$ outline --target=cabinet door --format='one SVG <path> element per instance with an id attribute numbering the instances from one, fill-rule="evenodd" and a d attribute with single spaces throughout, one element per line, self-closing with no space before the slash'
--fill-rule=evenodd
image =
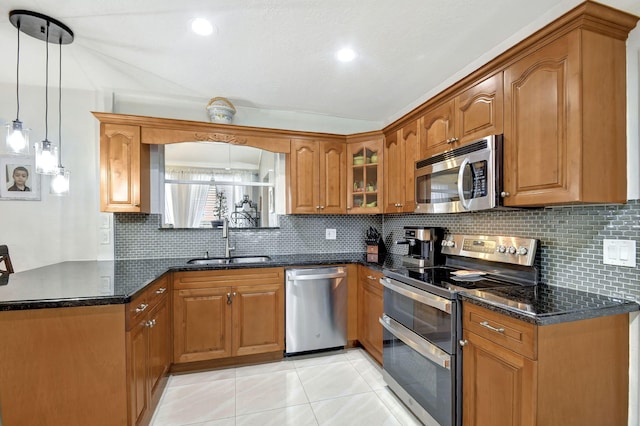
<path id="1" fill-rule="evenodd" d="M 405 176 L 405 164 L 404 147 L 400 136 L 401 132 L 397 131 L 385 135 L 384 154 L 384 197 L 385 201 L 384 210 L 385 213 L 394 213 L 403 212 Z"/>
<path id="2" fill-rule="evenodd" d="M 383 334 L 382 327 L 379 321 L 383 313 L 383 290 L 382 286 L 379 282 L 380 274 L 363 267 L 360 271 L 359 285 L 358 304 L 359 317 L 358 320 L 358 331 L 359 340 L 363 346 L 378 362 L 382 364 L 383 358 L 382 352 L 383 348 Z"/>
<path id="3" fill-rule="evenodd" d="M 346 144 L 342 142 L 323 141 L 319 143 L 320 162 L 319 163 L 319 196 L 320 212 L 327 214 L 342 214 L 346 213 L 346 159 L 347 155 L 346 150 Z"/>
<path id="4" fill-rule="evenodd" d="M 473 86 L 455 98 L 455 123 L 456 129 L 455 134 L 461 144 L 473 141 L 488 135 L 503 133 L 503 73 L 498 73 Z"/>
<path id="5" fill-rule="evenodd" d="M 206 360 L 231 356 L 231 336 L 232 330 L 231 319 L 231 308 L 232 294 L 230 287 L 184 289 L 174 291 L 174 362 L 179 363 Z"/>
<path id="6" fill-rule="evenodd" d="M 233 355 L 245 355 L 278 351 L 282 351 L 284 347 L 284 284 L 265 284 L 263 285 L 251 285 L 234 287 L 233 300 Z"/>
<path id="7" fill-rule="evenodd" d="M 101 124 L 100 154 L 101 184 L 101 211 L 110 212 L 150 213 L 150 171 L 149 146 L 141 144 L 140 133 L 140 127 L 136 126 L 105 124 Z"/>
<path id="8" fill-rule="evenodd" d="M 170 319 L 169 300 L 168 295 L 164 294 L 153 311 L 149 315 L 150 320 L 149 335 L 149 387 L 151 396 L 155 395 L 159 385 L 168 372 L 171 364 L 171 336 Z"/>
<path id="9" fill-rule="evenodd" d="M 421 159 L 419 149 L 419 122 L 417 120 L 401 128 L 400 134 L 404 152 L 404 200 L 402 208 L 403 212 L 414 212 L 416 207 L 415 196 L 415 162 Z"/>
<path id="10" fill-rule="evenodd" d="M 535 410 L 536 400 L 536 362 L 470 332 L 464 331 L 464 338 L 467 342 L 463 348 L 463 425 L 468 426 L 532 426 L 536 424 Z"/>
<path id="11" fill-rule="evenodd" d="M 421 118 L 420 139 L 420 158 L 426 158 L 447 150 L 450 146 L 455 131 L 454 124 L 454 100 L 450 100 L 431 109 Z"/>
<path id="12" fill-rule="evenodd" d="M 509 206 L 536 206 L 570 202 L 579 200 L 581 147 L 580 120 L 580 68 L 577 60 L 579 43 L 575 31 L 522 58 L 504 71 L 505 99 L 504 132 L 504 191 L 509 194 L 503 202 Z"/>
<path id="13" fill-rule="evenodd" d="M 129 366 L 128 380 L 129 392 L 129 418 L 130 424 L 138 424 L 143 418 L 147 410 L 149 398 L 148 375 L 148 356 L 149 352 L 148 339 L 148 328 L 146 320 L 142 319 L 131 330 L 127 332 L 127 343 Z"/>
<path id="14" fill-rule="evenodd" d="M 291 145 L 289 176 L 289 200 L 291 213 L 305 213 L 309 214 L 318 212 L 320 204 L 318 179 L 319 173 L 319 162 L 320 156 L 318 142 L 314 141 L 298 140 L 292 140 Z"/>
<path id="15" fill-rule="evenodd" d="M 375 214 L 383 212 L 383 178 L 382 180 L 383 171 L 382 167 L 384 146 L 382 138 L 364 142 L 347 144 L 347 212 L 353 214 Z"/>

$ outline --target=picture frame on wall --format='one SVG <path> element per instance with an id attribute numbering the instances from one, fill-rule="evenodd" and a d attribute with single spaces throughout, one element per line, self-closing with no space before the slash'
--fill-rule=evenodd
<path id="1" fill-rule="evenodd" d="M 35 173 L 35 156 L 0 156 L 0 201 L 9 200 L 15 200 L 38 201 L 41 199 L 41 176 Z"/>

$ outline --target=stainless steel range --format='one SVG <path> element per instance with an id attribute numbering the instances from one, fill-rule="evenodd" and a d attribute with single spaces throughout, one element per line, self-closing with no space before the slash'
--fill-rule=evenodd
<path id="1" fill-rule="evenodd" d="M 537 247 L 537 240 L 517 237 L 466 235 L 447 235 L 441 242 L 445 262 L 443 266 L 423 267 L 406 267 L 384 270 L 384 315 L 379 319 L 384 328 L 383 377 L 388 385 L 425 425 L 460 425 L 462 420 L 461 409 L 461 390 L 462 354 L 458 343 L 462 335 L 460 305 L 457 295 L 462 291 L 521 285 L 537 285 L 538 273 L 537 268 L 533 266 Z"/>

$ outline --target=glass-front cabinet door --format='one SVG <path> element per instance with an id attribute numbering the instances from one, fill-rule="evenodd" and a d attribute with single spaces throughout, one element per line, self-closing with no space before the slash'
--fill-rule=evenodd
<path id="1" fill-rule="evenodd" d="M 383 205 L 382 188 L 383 184 L 382 175 L 383 140 L 381 136 L 380 138 L 354 143 L 348 143 L 348 164 L 347 187 L 348 196 L 347 205 L 347 212 L 353 214 L 369 214 L 382 213 L 383 209 Z"/>

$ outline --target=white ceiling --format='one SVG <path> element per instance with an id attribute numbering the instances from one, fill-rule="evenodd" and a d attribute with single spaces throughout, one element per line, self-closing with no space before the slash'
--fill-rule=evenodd
<path id="1" fill-rule="evenodd" d="M 68 25 L 75 33 L 74 43 L 63 47 L 63 87 L 206 99 L 222 95 L 238 106 L 322 114 L 352 119 L 389 123 L 579 3 L 574 0 L 292 0 L 4 0 L 0 4 L 0 54 L 3 59 L 0 69 L 0 82 L 15 83 L 16 30 L 8 21 L 9 10 L 26 9 L 50 15 Z M 21 39 L 21 84 L 44 85 L 44 43 L 24 35 Z M 190 21 L 196 17 L 206 17 L 215 25 L 214 34 L 206 38 L 190 32 Z M 640 0 L 604 0 L 605 4 L 640 15 Z M 334 58 L 335 51 L 349 45 L 360 54 L 352 63 L 339 63 Z M 57 46 L 50 51 L 55 83 L 57 79 Z"/>

